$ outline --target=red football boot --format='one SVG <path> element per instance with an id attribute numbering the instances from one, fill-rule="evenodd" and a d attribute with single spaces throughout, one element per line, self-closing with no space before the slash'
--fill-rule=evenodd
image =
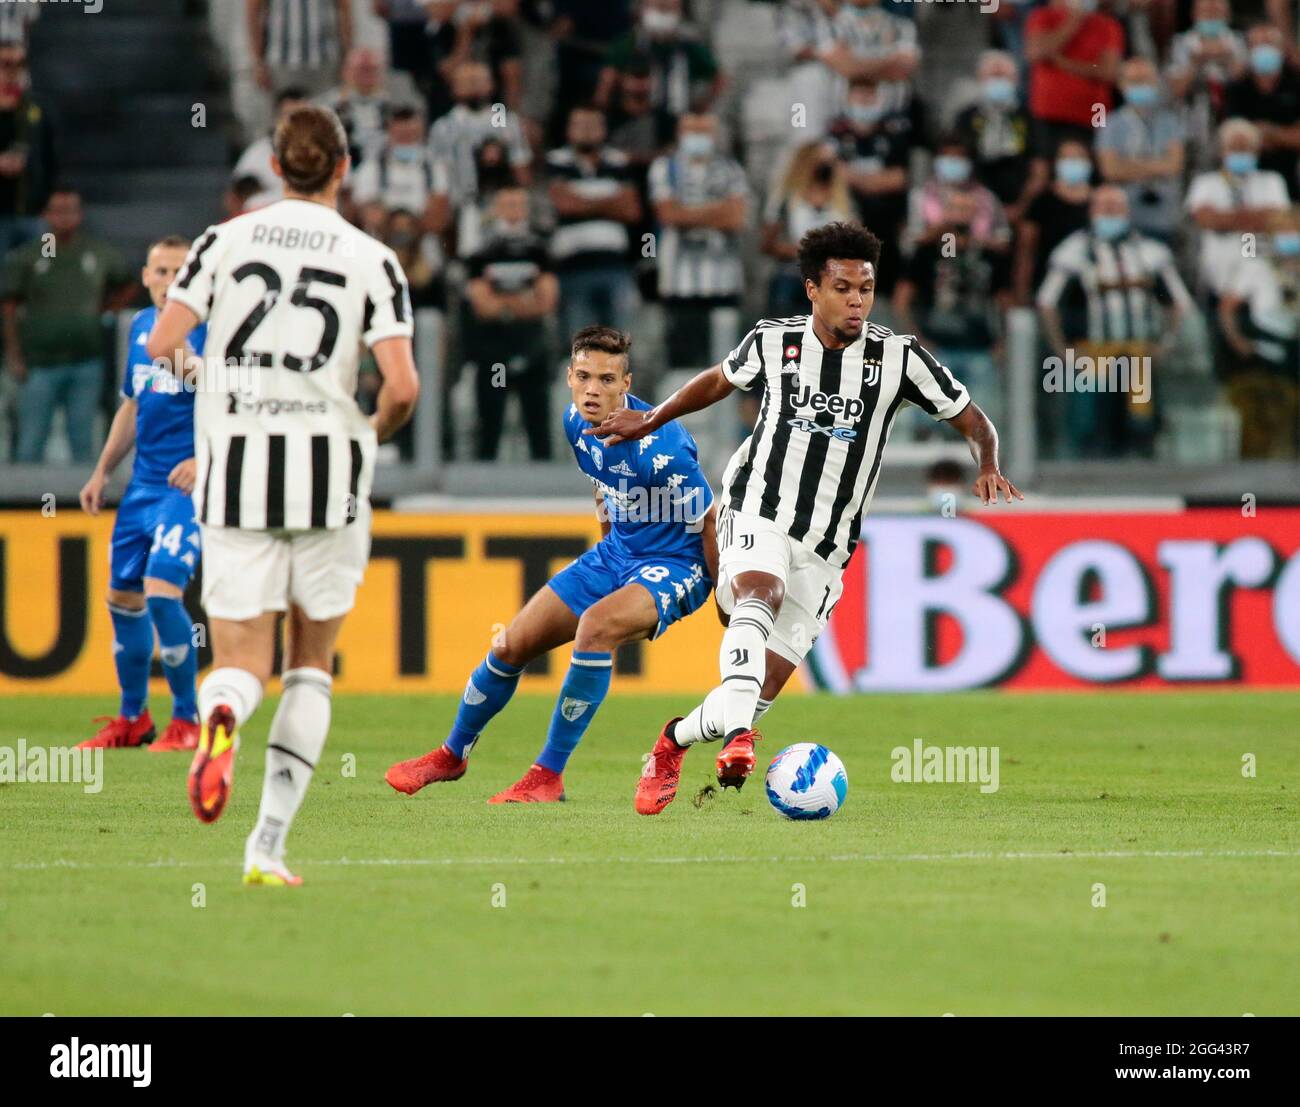
<path id="1" fill-rule="evenodd" d="M 561 802 L 565 800 L 562 775 L 534 764 L 520 781 L 492 797 L 486 802 L 493 804 L 541 802 Z"/>
<path id="2" fill-rule="evenodd" d="M 132 720 L 120 715 L 115 717 L 105 716 L 96 717 L 94 721 L 105 724 L 95 736 L 78 744 L 78 749 L 103 748 L 124 748 L 137 747 L 153 740 L 156 734 L 156 729 L 147 708 L 136 719 Z"/>
<path id="3" fill-rule="evenodd" d="M 683 760 L 688 747 L 679 746 L 667 733 L 669 726 L 681 720 L 678 716 L 666 724 L 646 760 L 636 791 L 635 810 L 641 815 L 657 815 L 675 799 Z"/>
<path id="4" fill-rule="evenodd" d="M 409 795 L 413 795 L 428 784 L 457 780 L 465 774 L 468 764 L 467 759 L 457 757 L 444 745 L 420 757 L 396 763 L 385 773 L 385 779 L 394 789 Z"/>
<path id="5" fill-rule="evenodd" d="M 170 751 L 192 751 L 197 749 L 199 743 L 200 729 L 197 721 L 173 718 L 161 736 L 149 746 L 150 750 L 163 752 Z"/>
<path id="6" fill-rule="evenodd" d="M 200 822 L 213 823 L 221 814 L 229 797 L 233 771 L 233 763 L 238 746 L 238 735 L 234 713 L 228 705 L 218 703 L 200 729 L 199 740 L 189 772 L 188 789 L 192 809 Z"/>
<path id="7" fill-rule="evenodd" d="M 716 761 L 716 772 L 719 785 L 724 788 L 733 787 L 739 790 L 755 767 L 756 761 L 754 743 L 761 739 L 761 735 L 754 729 L 738 734 L 725 744 Z"/>

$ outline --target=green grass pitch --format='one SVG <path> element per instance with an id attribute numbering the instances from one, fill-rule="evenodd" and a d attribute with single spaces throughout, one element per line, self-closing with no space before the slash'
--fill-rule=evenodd
<path id="1" fill-rule="evenodd" d="M 539 747 L 553 701 L 522 693 L 481 740 L 466 778 L 406 798 L 381 779 L 390 761 L 424 752 L 444 736 L 454 697 L 336 696 L 332 737 L 289 843 L 289 864 L 306 878 L 301 889 L 244 888 L 238 880 L 242 843 L 256 814 L 271 701 L 245 730 L 230 807 L 214 827 L 197 823 L 184 796 L 189 755 L 109 750 L 102 793 L 87 796 L 77 784 L 4 783 L 0 794 L 0 1014 L 532 1014 L 1291 1014 L 1300 1013 L 1300 693 L 1251 693 L 784 697 L 765 721 L 760 767 L 790 741 L 819 739 L 842 756 L 850 778 L 846 807 L 825 823 L 787 823 L 768 807 L 759 778 L 740 792 L 691 800 L 710 780 L 714 746 L 688 754 L 680 799 L 659 818 L 638 818 L 630 804 L 642 758 L 666 716 L 688 699 L 612 695 L 566 773 L 567 804 L 489 808 L 483 801 L 522 773 Z M 893 783 L 889 750 L 918 738 L 940 745 L 997 745 L 1001 790 L 986 796 L 974 785 Z M 62 745 L 84 736 L 103 700 L 69 698 L 0 700 L 0 744 Z M 1256 755 L 1257 776 L 1241 774 L 1246 753 Z"/>

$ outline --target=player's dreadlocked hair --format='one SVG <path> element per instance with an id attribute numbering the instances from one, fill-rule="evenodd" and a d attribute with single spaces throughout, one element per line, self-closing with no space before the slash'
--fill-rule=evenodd
<path id="1" fill-rule="evenodd" d="M 873 233 L 857 222 L 832 222 L 807 232 L 800 241 L 798 259 L 801 277 L 818 285 L 829 259 L 850 259 L 867 261 L 877 268 L 881 251 L 881 242 Z"/>
<path id="2" fill-rule="evenodd" d="M 624 359 L 624 372 L 626 373 L 629 362 L 628 356 L 632 339 L 629 334 L 609 326 L 599 325 L 590 325 L 579 330 L 574 336 L 571 347 L 571 356 L 575 357 L 582 351 L 598 351 L 613 355 L 621 355 Z"/>

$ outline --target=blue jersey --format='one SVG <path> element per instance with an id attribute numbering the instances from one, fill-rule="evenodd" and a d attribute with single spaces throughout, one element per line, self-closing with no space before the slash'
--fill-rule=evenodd
<path id="1" fill-rule="evenodd" d="M 638 559 L 662 557 L 703 560 L 701 522 L 713 502 L 713 494 L 699 466 L 695 440 L 678 422 L 671 422 L 640 440 L 606 446 L 595 436 L 584 436 L 582 432 L 592 426 L 571 403 L 564 417 L 565 432 L 580 468 L 602 494 L 611 530 L 607 541 L 616 551 Z M 626 407 L 646 411 L 652 406 L 628 393 Z"/>
<path id="2" fill-rule="evenodd" d="M 171 472 L 178 463 L 194 456 L 194 393 L 169 371 L 155 368 L 146 351 L 147 339 L 157 319 L 157 309 L 150 306 L 136 313 L 131 323 L 127 361 L 121 396 L 137 401 L 135 457 L 131 481 L 144 484 L 165 486 Z M 188 341 L 196 354 L 202 354 L 207 324 L 201 324 L 190 333 Z"/>

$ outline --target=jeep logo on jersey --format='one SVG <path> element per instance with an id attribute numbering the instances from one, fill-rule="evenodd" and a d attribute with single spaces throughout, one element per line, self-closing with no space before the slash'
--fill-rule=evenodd
<path id="1" fill-rule="evenodd" d="M 856 421 L 861 417 L 865 409 L 865 404 L 860 397 L 846 397 L 839 394 L 829 394 L 819 391 L 813 392 L 810 385 L 804 384 L 794 393 L 793 402 L 794 408 L 807 408 L 817 412 L 826 412 L 832 415 L 841 416 L 847 420 Z"/>

